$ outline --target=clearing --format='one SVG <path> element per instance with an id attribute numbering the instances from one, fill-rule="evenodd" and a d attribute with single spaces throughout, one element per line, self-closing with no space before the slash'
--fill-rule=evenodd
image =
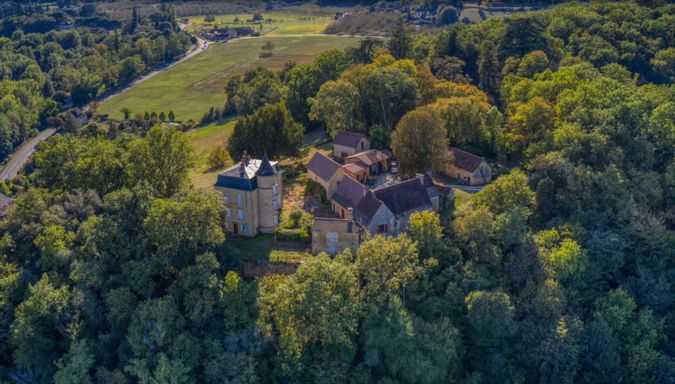
<path id="1" fill-rule="evenodd" d="M 266 36 L 276 36 L 305 34 L 320 34 L 324 32 L 325 28 L 334 22 L 335 14 L 349 10 L 349 8 L 327 7 L 321 7 L 310 5 L 296 7 L 290 7 L 269 11 L 262 11 L 261 14 L 264 20 L 260 22 L 252 22 L 253 13 L 244 13 L 220 15 L 214 16 L 216 21 L 206 22 L 203 16 L 188 17 L 191 27 L 187 29 L 193 31 L 204 29 L 231 27 L 249 27 Z"/>
<path id="2" fill-rule="evenodd" d="M 286 62 L 310 63 L 317 54 L 328 49 L 339 49 L 356 46 L 361 39 L 357 37 L 327 36 L 308 36 L 283 36 L 242 39 L 225 43 L 212 43 L 206 51 L 169 69 L 138 85 L 102 103 L 98 113 L 109 115 L 113 118 L 122 118 L 121 110 L 126 107 L 132 111 L 132 115 L 136 113 L 174 111 L 177 120 L 199 119 L 212 106 L 222 107 L 226 102 L 225 86 L 231 75 L 242 74 L 248 70 L 258 67 L 281 69 Z M 271 41 L 275 46 L 272 57 L 260 58 L 261 46 L 267 41 Z"/>

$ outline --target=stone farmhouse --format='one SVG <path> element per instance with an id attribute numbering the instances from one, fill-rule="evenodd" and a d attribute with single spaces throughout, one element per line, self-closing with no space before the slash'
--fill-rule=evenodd
<path id="1" fill-rule="evenodd" d="M 414 178 L 371 190 L 362 183 L 365 179 L 354 176 L 349 167 L 353 164 L 363 164 L 367 161 L 368 177 L 372 166 L 377 168 L 375 172 L 380 173 L 388 171 L 389 154 L 375 150 L 368 150 L 342 158 L 347 163 L 342 166 L 326 156 L 319 153 L 315 154 L 308 164 L 308 178 L 316 181 L 326 188 L 326 192 L 332 209 L 337 215 L 337 219 L 315 218 L 315 225 L 321 226 L 312 231 L 318 236 L 313 242 L 313 251 L 333 253 L 333 245 L 341 238 L 340 233 L 344 236 L 349 232 L 331 232 L 331 241 L 329 241 L 325 230 L 320 229 L 331 223 L 337 227 L 338 223 L 353 221 L 360 235 L 365 232 L 378 235 L 395 235 L 407 230 L 409 218 L 413 212 L 428 210 L 439 211 L 442 197 L 447 191 L 441 191 L 434 183 L 430 175 L 418 175 Z M 341 248 L 335 244 L 335 249 Z"/>
<path id="2" fill-rule="evenodd" d="M 370 149 L 370 143 L 368 139 L 364 134 L 346 131 L 340 131 L 336 136 L 333 142 L 333 153 L 337 160 L 361 152 L 365 151 Z"/>
<path id="3" fill-rule="evenodd" d="M 344 171 L 339 163 L 317 151 L 307 165 L 307 178 L 321 185 L 326 192 L 327 199 L 330 199 L 338 184 L 344 175 Z"/>
<path id="4" fill-rule="evenodd" d="M 244 236 L 254 236 L 260 233 L 273 233 L 279 223 L 279 215 L 282 205 L 282 181 L 280 168 L 277 162 L 270 161 L 265 154 L 262 159 L 251 159 L 245 151 L 240 162 L 220 173 L 215 184 L 215 189 L 224 195 L 227 205 L 225 223 L 226 231 Z"/>
<path id="5" fill-rule="evenodd" d="M 352 209 L 350 208 L 347 218 L 315 218 L 312 228 L 312 253 L 316 254 L 320 252 L 325 252 L 333 256 L 349 248 L 354 255 L 360 244 L 360 233 L 353 220 L 352 213 Z"/>
<path id="6" fill-rule="evenodd" d="M 482 157 L 470 153 L 454 147 L 448 147 L 450 160 L 446 163 L 445 170 L 446 175 L 457 179 L 471 185 L 480 185 L 489 183 L 491 181 L 492 171 L 486 160 Z"/>

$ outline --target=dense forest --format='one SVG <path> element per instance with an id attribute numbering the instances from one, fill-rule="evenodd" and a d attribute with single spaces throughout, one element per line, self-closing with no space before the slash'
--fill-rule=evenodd
<path id="1" fill-rule="evenodd" d="M 274 275 L 251 280 L 241 277 L 242 251 L 226 240 L 222 224 L 226 208 L 222 196 L 191 188 L 188 176 L 194 155 L 186 136 L 169 125 L 120 130 L 103 120 L 48 140 L 36 153 L 32 171 L 0 228 L 0 383 L 309 383 L 672 383 L 675 379 L 675 85 L 675 6 L 596 2 L 557 5 L 549 9 L 471 25 L 454 24 L 438 33 L 411 32 L 402 21 L 395 25 L 387 42 L 365 39 L 357 49 L 323 52 L 312 64 L 290 64 L 278 74 L 261 68 L 230 80 L 223 107 L 213 107 L 210 119 L 224 112 L 241 114 L 228 148 L 234 153 L 296 156 L 302 130 L 325 129 L 332 135 L 345 128 L 366 133 L 378 149 L 392 147 L 407 173 L 435 168 L 437 145 L 457 145 L 500 163 L 500 177 L 450 213 L 414 213 L 408 232 L 396 237 L 374 237 L 363 243 L 355 254 L 310 257 L 291 275 Z M 105 60 L 91 69 L 105 72 L 130 59 L 150 66 L 132 35 L 79 31 L 76 48 L 62 46 L 74 32 L 11 32 L 1 45 L 8 74 L 2 84 L 13 91 L 0 106 L 34 99 L 49 104 L 45 88 L 74 91 L 63 72 L 82 71 L 88 61 Z M 162 38 L 180 37 L 170 19 Z M 48 48 L 61 52 L 54 63 L 41 53 Z M 126 48 L 111 50 L 118 36 Z M 26 61 L 23 72 L 10 67 Z M 121 80 L 95 72 L 101 79 Z"/>
<path id="2" fill-rule="evenodd" d="M 92 3 L 78 8 L 48 10 L 42 5 L 21 5 L 5 10 L 9 14 L 0 20 L 0 115 L 0 159 L 4 159 L 16 147 L 35 134 L 39 130 L 49 127 L 61 128 L 69 117 L 62 113 L 67 108 L 74 106 L 83 106 L 107 92 L 129 83 L 153 67 L 173 61 L 187 51 L 192 44 L 191 38 L 179 30 L 171 6 L 164 7 L 162 11 L 142 17 L 136 13 L 128 24 L 109 17 Z"/>

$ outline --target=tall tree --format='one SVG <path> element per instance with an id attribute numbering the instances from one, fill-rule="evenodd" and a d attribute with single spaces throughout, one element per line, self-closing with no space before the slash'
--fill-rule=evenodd
<path id="1" fill-rule="evenodd" d="M 440 172 L 444 167 L 448 152 L 448 144 L 446 132 L 439 112 L 431 107 L 420 107 L 403 115 L 392 135 L 392 151 L 400 163 L 401 170 L 404 174 L 411 175 L 417 172 L 425 173 L 429 171 Z"/>
<path id="2" fill-rule="evenodd" d="M 130 152 L 130 157 L 133 177 L 139 181 L 147 181 L 161 197 L 168 197 L 174 194 L 187 184 L 187 175 L 193 164 L 193 149 L 186 136 L 172 127 L 156 126 L 151 129 L 144 138 L 133 143 Z"/>
<path id="3" fill-rule="evenodd" d="M 392 28 L 390 40 L 388 40 L 387 47 L 391 54 L 397 59 L 401 59 L 408 58 L 411 53 L 411 40 L 405 23 L 402 17 L 400 17 Z"/>

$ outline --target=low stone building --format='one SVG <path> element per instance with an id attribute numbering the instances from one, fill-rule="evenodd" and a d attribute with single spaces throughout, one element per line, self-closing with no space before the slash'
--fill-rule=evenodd
<path id="1" fill-rule="evenodd" d="M 331 199 L 331 208 L 340 218 L 346 218 L 348 210 L 357 206 L 360 201 L 366 194 L 368 190 L 366 186 L 349 176 L 344 176 L 335 191 Z"/>
<path id="2" fill-rule="evenodd" d="M 449 176 L 461 181 L 465 182 L 470 185 L 480 185 L 489 183 L 491 181 L 492 173 L 490 166 L 484 158 L 453 147 L 448 148 L 450 160 L 447 161 L 445 168 L 445 173 Z"/>
<path id="3" fill-rule="evenodd" d="M 337 218 L 329 218 L 315 217 L 312 229 L 312 254 L 323 252 L 333 256 L 349 248 L 354 255 L 360 244 L 360 235 L 351 215 L 352 211 L 350 208 L 348 217 L 343 219 Z"/>
<path id="4" fill-rule="evenodd" d="M 396 184 L 367 192 L 354 209 L 355 220 L 362 230 L 375 235 L 396 235 L 408 229 L 408 223 L 411 213 L 419 211 L 436 211 L 439 203 L 433 204 L 432 198 L 438 198 L 438 191 L 429 186 L 425 186 L 422 178 L 413 178 Z"/>
<path id="5" fill-rule="evenodd" d="M 389 165 L 390 155 L 385 152 L 374 149 L 370 149 L 370 150 L 354 154 L 343 158 L 344 163 L 347 164 L 355 163 L 367 167 L 368 171 L 368 176 L 378 175 L 389 170 Z"/>
<path id="6" fill-rule="evenodd" d="M 333 156 L 337 159 L 341 159 L 348 156 L 371 149 L 370 148 L 370 143 L 368 139 L 364 134 L 347 131 L 340 131 L 335 138 L 333 142 Z"/>
<path id="7" fill-rule="evenodd" d="M 254 236 L 260 233 L 273 233 L 279 223 L 279 215 L 282 205 L 282 183 L 281 172 L 277 162 L 269 161 L 266 155 L 261 159 L 251 159 L 245 152 L 241 161 L 219 174 L 214 188 L 224 195 L 227 205 L 225 223 L 225 231 L 246 236 Z"/>
<path id="8" fill-rule="evenodd" d="M 364 164 L 360 162 L 351 163 L 342 165 L 342 167 L 345 173 L 350 176 L 356 180 L 360 182 L 365 182 L 369 175 L 369 167 Z"/>
<path id="9" fill-rule="evenodd" d="M 331 198 L 339 182 L 344 176 L 344 171 L 338 163 L 319 152 L 316 152 L 307 165 L 307 178 L 321 185 L 325 189 L 327 199 Z"/>

